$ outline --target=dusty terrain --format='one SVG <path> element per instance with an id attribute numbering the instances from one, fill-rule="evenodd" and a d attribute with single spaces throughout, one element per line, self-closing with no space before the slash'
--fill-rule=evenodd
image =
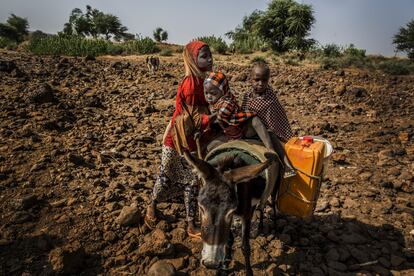
<path id="1" fill-rule="evenodd" d="M 137 226 L 150 195 L 159 168 L 162 133 L 174 109 L 174 95 L 184 73 L 180 56 L 162 57 L 160 70 L 151 76 L 144 65 L 144 57 L 102 57 L 95 60 L 59 57 L 37 57 L 15 52 L 0 52 L 0 275 L 49 275 L 62 274 L 85 275 L 143 275 L 157 271 L 176 271 L 181 275 L 214 275 L 213 271 L 206 270 L 199 265 L 201 243 L 188 237 L 185 231 L 184 208 L 180 202 L 159 204 L 164 217 L 155 231 L 142 234 Z M 374 72 L 352 71 L 322 71 L 312 68 L 272 65 L 271 83 L 285 107 L 296 135 L 320 135 L 330 139 L 335 149 L 314 217 L 306 220 L 280 215 L 275 223 L 266 217 L 264 236 L 253 233 L 251 241 L 253 270 L 258 275 L 414 275 L 414 76 L 393 77 Z M 231 88 L 239 96 L 250 88 L 247 79 L 249 59 L 243 56 L 219 56 L 214 62 L 231 77 Z M 234 244 L 235 256 L 230 275 L 244 275 L 239 237 Z"/>

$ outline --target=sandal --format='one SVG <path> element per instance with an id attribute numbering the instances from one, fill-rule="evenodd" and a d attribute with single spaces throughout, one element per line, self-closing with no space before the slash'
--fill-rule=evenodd
<path id="1" fill-rule="evenodd" d="M 198 232 L 192 232 L 194 231 L 187 230 L 187 233 L 190 238 L 193 238 L 199 240 L 203 239 L 201 237 L 201 232 L 197 231 Z"/>

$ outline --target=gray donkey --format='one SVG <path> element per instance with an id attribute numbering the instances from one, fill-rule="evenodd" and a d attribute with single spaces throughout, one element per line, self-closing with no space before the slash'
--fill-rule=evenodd
<path id="1" fill-rule="evenodd" d="M 202 258 L 201 262 L 205 267 L 215 269 L 226 269 L 229 261 L 231 260 L 231 252 L 234 239 L 231 229 L 233 215 L 241 216 L 242 222 L 242 251 L 245 258 L 245 267 L 247 275 L 253 275 L 250 260 L 250 246 L 249 241 L 252 215 L 257 203 L 261 197 L 265 189 L 266 183 L 264 178 L 258 176 L 276 160 L 277 156 L 271 153 L 265 153 L 267 160 L 256 164 L 250 165 L 236 155 L 231 155 L 220 159 L 216 162 L 207 162 L 197 158 L 186 152 L 184 156 L 189 164 L 191 165 L 201 178 L 203 183 L 198 196 L 198 204 L 200 209 L 201 219 L 201 232 L 203 243 Z M 261 228 L 263 217 L 261 211 L 259 229 Z M 275 193 L 272 192 L 272 200 L 275 200 Z"/>

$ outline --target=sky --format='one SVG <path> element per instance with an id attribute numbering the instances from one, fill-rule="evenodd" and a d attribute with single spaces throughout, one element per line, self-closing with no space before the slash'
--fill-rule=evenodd
<path id="1" fill-rule="evenodd" d="M 104 12 L 118 16 L 131 33 L 152 37 L 153 30 L 157 27 L 161 27 L 169 33 L 168 43 L 185 44 L 196 37 L 214 35 L 224 37 L 225 33 L 233 29 L 241 22 L 243 17 L 256 10 L 265 10 L 270 0 L 174 0 L 153 0 L 149 1 L 139 0 L 73 0 L 69 1 L 59 0 L 0 0 L 0 22 L 5 22 L 11 13 L 29 19 L 30 30 L 41 30 L 48 33 L 55 33 L 62 30 L 64 23 L 68 21 L 69 14 L 73 8 L 80 8 L 84 11 L 87 4 Z M 414 0 L 297 0 L 297 2 L 312 5 L 316 21 L 311 30 L 310 37 L 316 39 L 320 44 L 335 43 L 341 45 L 348 45 L 352 42 L 356 47 L 366 49 L 368 54 L 381 54 L 387 56 L 395 55 L 392 39 L 401 26 L 405 26 L 414 16 Z"/>

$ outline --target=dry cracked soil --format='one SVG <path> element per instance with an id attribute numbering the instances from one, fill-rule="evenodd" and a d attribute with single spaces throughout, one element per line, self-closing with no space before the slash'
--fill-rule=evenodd
<path id="1" fill-rule="evenodd" d="M 177 87 L 183 76 L 183 66 L 179 55 L 161 58 L 160 70 L 153 75 L 148 73 L 143 57 L 101 57 L 96 59 L 45 56 L 41 57 L 17 52 L 1 51 L 0 59 L 0 275 L 215 275 L 214 271 L 204 269 L 200 264 L 201 243 L 186 236 L 183 205 L 180 201 L 158 204 L 164 216 L 154 231 L 141 233 L 139 226 L 159 169 L 162 137 L 165 127 L 174 110 L 174 99 Z M 332 156 L 314 216 L 304 220 L 279 214 L 276 221 L 270 220 L 270 207 L 266 208 L 264 233 L 258 236 L 256 219 L 251 240 L 254 275 L 414 275 L 414 100 L 414 76 L 388 76 L 381 73 L 355 70 L 323 71 L 316 68 L 272 65 L 271 84 L 285 108 L 296 135 L 320 135 L 330 140 L 336 150 Z M 243 56 L 217 56 L 214 63 L 230 77 L 232 91 L 239 97 L 248 90 L 249 57 Z M 230 265 L 229 275 L 244 275 L 239 236 L 234 243 L 234 259 Z"/>

